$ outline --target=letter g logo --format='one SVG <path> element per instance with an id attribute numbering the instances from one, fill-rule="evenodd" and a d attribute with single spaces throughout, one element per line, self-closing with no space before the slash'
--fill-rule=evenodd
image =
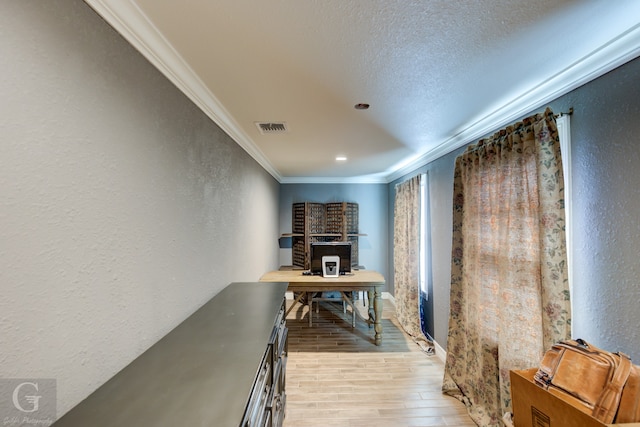
<path id="1" fill-rule="evenodd" d="M 23 382 L 17 386 L 14 390 L 13 395 L 13 403 L 15 407 L 22 412 L 29 413 L 37 411 L 39 407 L 39 401 L 42 396 L 38 395 L 25 395 L 24 398 L 27 403 L 31 404 L 31 409 L 26 409 L 21 405 L 20 401 L 19 396 L 21 389 L 25 386 L 32 386 L 36 392 L 39 391 L 37 383 L 29 382 Z"/>

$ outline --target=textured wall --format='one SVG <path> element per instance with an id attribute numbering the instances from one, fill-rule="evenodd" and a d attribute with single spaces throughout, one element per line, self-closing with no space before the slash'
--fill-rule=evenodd
<path id="1" fill-rule="evenodd" d="M 640 59 L 636 59 L 567 95 L 558 101 L 559 105 L 574 106 L 575 112 L 571 118 L 574 207 L 575 262 L 573 335 L 608 349 L 619 350 L 631 355 L 635 363 L 640 363 L 640 311 L 638 307 L 640 296 L 640 167 Z"/>
<path id="2" fill-rule="evenodd" d="M 555 112 L 566 112 L 572 106 L 575 111 L 571 118 L 574 227 L 574 250 L 575 274 L 573 286 L 573 334 L 604 348 L 629 353 L 636 363 L 640 363 L 640 311 L 637 307 L 640 295 L 640 191 L 640 60 L 636 59 L 589 83 L 563 96 L 549 104 Z M 393 224 L 393 194 L 392 185 L 416 173 L 428 171 L 430 176 L 432 252 L 433 303 L 435 339 L 445 349 L 448 329 L 450 279 L 451 217 L 454 161 L 463 148 L 442 157 L 395 182 L 390 185 L 390 224 Z"/>
<path id="3" fill-rule="evenodd" d="M 434 322 L 434 338 L 441 345 L 445 344 L 448 331 L 448 326 L 451 271 L 452 223 L 453 195 L 452 197 L 455 157 L 465 149 L 461 148 L 445 156 L 430 166 L 429 174 L 431 207 L 432 265 L 431 271 L 433 284 L 433 293 L 431 302 Z"/>
<path id="4" fill-rule="evenodd" d="M 0 71 L 0 282 L 0 378 L 56 378 L 58 390 L 58 414 L 64 413 L 137 356 L 231 281 L 254 281 L 278 264 L 274 238 L 278 233 L 278 183 L 80 0 L 48 2 L 26 0 L 0 2 L 0 52 L 4 63 Z"/>
<path id="5" fill-rule="evenodd" d="M 359 237 L 359 263 L 366 268 L 380 272 L 389 281 L 387 264 L 388 244 L 388 221 L 386 208 L 388 203 L 387 187 L 383 184 L 282 184 L 280 192 L 280 233 L 290 233 L 292 226 L 292 203 L 303 202 L 317 202 L 322 203 L 342 201 L 359 203 L 359 231 L 367 236 Z M 291 265 L 291 249 L 280 249 L 280 262 L 284 265 Z"/>
<path id="6" fill-rule="evenodd" d="M 449 296 L 451 272 L 452 222 L 452 195 L 454 164 L 456 156 L 466 148 L 463 147 L 436 160 L 389 184 L 389 208 L 390 226 L 389 237 L 391 244 L 389 251 L 390 275 L 389 284 L 392 291 L 394 286 L 393 279 L 393 233 L 395 186 L 412 176 L 423 173 L 427 174 L 429 205 L 428 217 L 431 245 L 428 251 L 426 263 L 430 273 L 427 278 L 429 294 L 424 313 L 426 332 L 440 344 L 445 343 L 448 332 Z"/>

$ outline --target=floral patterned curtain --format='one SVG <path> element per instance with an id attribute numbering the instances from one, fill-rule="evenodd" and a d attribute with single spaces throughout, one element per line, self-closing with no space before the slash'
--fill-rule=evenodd
<path id="1" fill-rule="evenodd" d="M 394 206 L 394 296 L 396 304 L 396 318 L 405 331 L 428 353 L 433 353 L 433 344 L 425 337 L 421 327 L 419 288 L 420 224 L 420 196 L 421 174 L 395 186 L 396 192 Z"/>
<path id="2" fill-rule="evenodd" d="M 556 341 L 570 338 L 570 305 L 566 261 L 563 175 L 559 141 L 554 115 L 548 108 L 544 114 L 538 114 L 506 128 L 470 147 L 456 159 L 454 179 L 452 269 L 449 329 L 443 391 L 458 398 L 465 403 L 472 418 L 479 426 L 498 426 L 503 413 L 511 411 L 509 370 L 537 367 L 545 351 Z"/>

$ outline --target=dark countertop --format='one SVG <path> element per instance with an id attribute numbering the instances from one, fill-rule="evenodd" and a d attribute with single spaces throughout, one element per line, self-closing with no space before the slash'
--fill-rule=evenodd
<path id="1" fill-rule="evenodd" d="M 56 422 L 54 426 L 128 427 L 195 426 L 236 427 L 240 425 L 259 368 L 287 288 L 287 283 L 232 283 L 164 337 Z"/>

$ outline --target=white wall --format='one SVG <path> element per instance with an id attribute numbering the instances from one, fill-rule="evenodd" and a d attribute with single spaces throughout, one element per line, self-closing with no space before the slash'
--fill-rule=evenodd
<path id="1" fill-rule="evenodd" d="M 256 281 L 262 273 L 277 266 L 278 206 L 278 183 L 147 62 L 84 3 L 77 0 L 49 1 L 22 0 L 0 2 L 0 168 L 0 378 L 52 378 L 57 379 L 58 415 L 62 415 L 232 281 Z"/>

